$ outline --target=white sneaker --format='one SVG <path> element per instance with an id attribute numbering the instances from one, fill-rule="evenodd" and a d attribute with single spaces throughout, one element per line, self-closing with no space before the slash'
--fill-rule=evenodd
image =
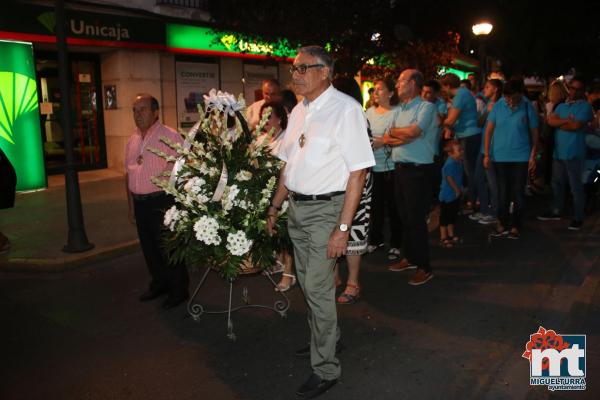
<path id="1" fill-rule="evenodd" d="M 390 248 L 389 252 L 388 253 L 388 260 L 393 261 L 394 261 L 400 258 L 401 251 L 397 248 Z"/>
<path id="2" fill-rule="evenodd" d="M 373 245 L 372 244 L 367 246 L 367 253 L 372 253 L 378 249 L 384 246 L 384 243 L 379 243 L 381 244 Z"/>
<path id="3" fill-rule="evenodd" d="M 478 221 L 484 217 L 485 215 L 479 212 L 474 213 L 469 215 L 468 216 L 469 219 L 474 221 Z"/>
<path id="4" fill-rule="evenodd" d="M 483 215 L 479 220 L 478 222 L 481 224 L 486 225 L 492 224 L 497 222 L 497 219 L 490 215 Z"/>

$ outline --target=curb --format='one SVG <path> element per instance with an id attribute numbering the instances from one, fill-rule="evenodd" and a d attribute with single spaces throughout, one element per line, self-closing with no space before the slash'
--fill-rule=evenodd
<path id="1" fill-rule="evenodd" d="M 68 255 L 64 257 L 48 258 L 9 258 L 4 260 L 0 260 L 0 272 L 62 272 L 80 267 L 95 262 L 105 260 L 112 257 L 131 253 L 139 249 L 139 241 L 137 239 L 109 246 L 105 246 L 100 248 L 94 248 L 88 252 Z"/>

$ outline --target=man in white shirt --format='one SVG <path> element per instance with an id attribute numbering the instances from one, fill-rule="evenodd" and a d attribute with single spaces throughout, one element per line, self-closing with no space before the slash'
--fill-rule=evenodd
<path id="1" fill-rule="evenodd" d="M 247 108 L 246 113 L 246 119 L 248 123 L 250 130 L 254 130 L 260 119 L 260 110 L 262 106 L 265 102 L 269 102 L 274 101 L 276 102 L 281 101 L 281 90 L 279 82 L 275 79 L 265 79 L 262 84 L 262 91 L 263 99 L 255 102 Z"/>
<path id="2" fill-rule="evenodd" d="M 340 336 L 335 299 L 334 266 L 337 258 L 345 254 L 351 224 L 362 192 L 367 168 L 375 164 L 367 133 L 367 123 L 362 108 L 354 99 L 336 90 L 331 84 L 334 60 L 322 47 L 310 46 L 299 49 L 291 70 L 296 93 L 303 96 L 305 100 L 292 109 L 287 130 L 277 156 L 286 163 L 281 171 L 278 187 L 268 211 L 267 230 L 273 232 L 277 212 L 285 199 L 289 197 L 288 220 L 288 231 L 293 243 L 297 275 L 309 308 L 309 325 L 311 329 L 310 347 L 296 351 L 296 357 L 310 356 L 313 373 L 297 391 L 297 395 L 312 398 L 323 393 L 336 383 L 341 373 L 340 363 L 336 356 Z"/>

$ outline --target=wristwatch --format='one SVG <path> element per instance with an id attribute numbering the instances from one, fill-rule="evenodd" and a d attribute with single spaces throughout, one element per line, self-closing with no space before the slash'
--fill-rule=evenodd
<path id="1" fill-rule="evenodd" d="M 349 228 L 347 224 L 346 224 L 343 223 L 338 226 L 339 230 L 343 232 L 347 232 Z"/>

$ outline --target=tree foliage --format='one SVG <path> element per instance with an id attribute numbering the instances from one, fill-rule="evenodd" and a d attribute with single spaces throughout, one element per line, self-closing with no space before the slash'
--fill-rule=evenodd
<path id="1" fill-rule="evenodd" d="M 410 25 L 415 16 L 403 12 L 401 7 L 391 0 L 372 0 L 363 7 L 355 7 L 356 3 L 338 0 L 308 0 L 300 2 L 282 2 L 271 0 L 239 2 L 231 0 L 222 0 L 218 2 L 211 2 L 211 14 L 216 26 L 241 32 L 251 38 L 275 41 L 284 36 L 292 47 L 314 44 L 326 46 L 336 58 L 336 72 L 343 75 L 353 75 L 363 67 L 367 61 L 386 55 L 388 63 L 384 68 L 372 69 L 374 73 L 397 73 L 399 69 L 410 66 L 420 68 L 425 72 L 434 73 L 437 65 L 444 64 L 451 60 L 458 50 L 454 34 L 449 34 L 442 29 L 430 31 L 428 35 L 419 35 L 418 39 Z"/>
<path id="2" fill-rule="evenodd" d="M 589 75 L 597 74 L 600 69 L 600 32 L 597 20 L 600 13 L 600 1 L 573 0 L 559 9 L 549 3 L 494 0 L 476 2 L 465 0 L 448 1 L 424 0 L 413 2 L 398 0 L 372 0 L 368 2 L 357 2 L 337 0 L 308 0 L 298 1 L 252 0 L 246 1 L 221 0 L 210 2 L 210 13 L 216 26 L 257 35 L 265 39 L 287 38 L 292 46 L 312 44 L 329 44 L 338 61 L 338 71 L 347 74 L 357 72 L 368 59 L 387 54 L 399 69 L 406 66 L 419 67 L 429 76 L 436 65 L 448 65 L 447 61 L 460 49 L 464 55 L 472 49 L 477 49 L 480 38 L 474 37 L 471 32 L 472 24 L 484 18 L 492 22 L 495 28 L 486 40 L 486 54 L 501 60 L 507 75 L 515 73 L 549 75 L 564 74 L 571 66 Z M 447 33 L 453 31 L 462 37 L 458 46 Z M 374 34 L 379 34 L 379 40 L 372 40 Z"/>

